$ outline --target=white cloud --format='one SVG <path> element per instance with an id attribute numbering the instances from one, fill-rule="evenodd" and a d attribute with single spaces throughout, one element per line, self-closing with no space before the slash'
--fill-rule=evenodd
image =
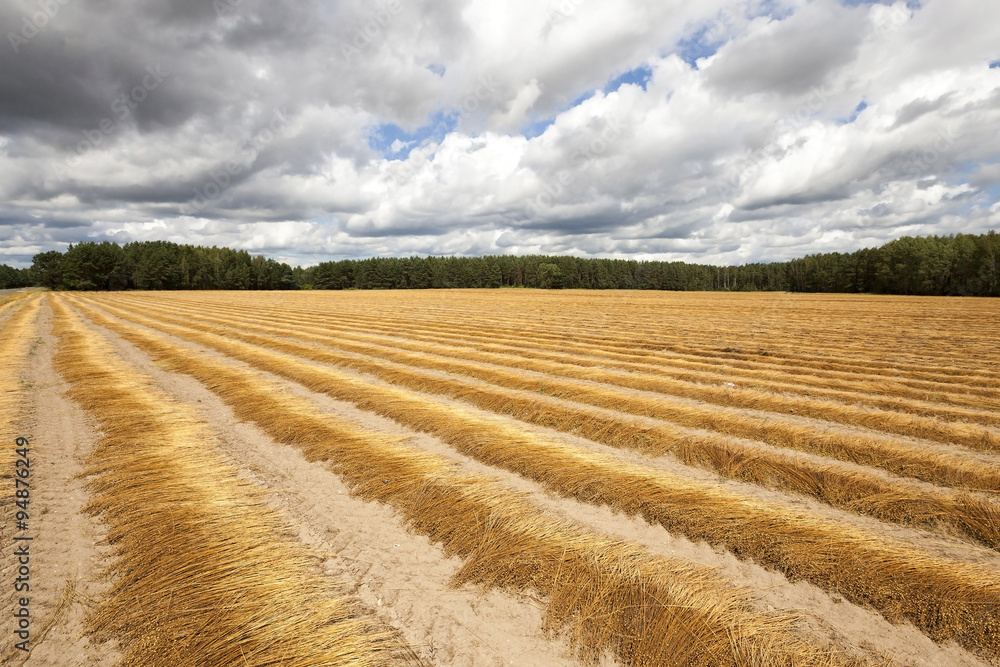
<path id="1" fill-rule="evenodd" d="M 988 67 L 1000 57 L 993 27 L 1000 22 L 1000 5 L 966 0 L 845 6 L 833 0 L 679 2 L 559 0 L 548 6 L 521 0 L 502 3 L 409 1 L 290 7 L 246 0 L 224 21 L 185 3 L 151 3 L 130 14 L 114 6 L 75 5 L 11 59 L 0 94 L 0 232 L 7 257 L 30 262 L 27 249 L 50 249 L 75 240 L 168 238 L 175 241 L 244 247 L 299 261 L 374 254 L 543 252 L 727 262 L 775 259 L 881 243 L 903 233 L 977 232 L 997 226 L 1000 191 L 1000 69 Z M 96 145 L 70 161 L 122 92 L 140 83 L 147 67 L 160 64 L 172 74 Z M 382 156 L 368 141 L 379 124 L 401 126 Z M 643 66 L 649 80 L 603 92 L 607 81 Z M 520 134 L 529 124 L 552 121 L 537 137 Z"/>

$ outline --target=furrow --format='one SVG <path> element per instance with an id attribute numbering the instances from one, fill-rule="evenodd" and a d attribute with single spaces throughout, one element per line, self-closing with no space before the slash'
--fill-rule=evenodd
<path id="1" fill-rule="evenodd" d="M 627 316 L 610 328 L 614 333 L 584 333 L 577 324 L 570 327 L 553 327 L 536 317 L 531 320 L 530 325 L 510 324 L 510 317 L 483 316 L 480 312 L 474 321 L 450 322 L 455 331 L 481 331 L 485 329 L 514 337 L 529 335 L 534 340 L 552 342 L 558 344 L 568 340 L 581 341 L 596 346 L 634 353 L 645 351 L 664 351 L 697 359 L 725 360 L 729 362 L 758 363 L 793 373 L 798 373 L 810 370 L 841 373 L 855 377 L 860 373 L 896 380 L 951 385 L 966 383 L 968 389 L 979 388 L 996 393 L 998 379 L 994 373 L 973 369 L 942 369 L 941 373 L 928 372 L 928 363 L 911 364 L 911 372 L 907 373 L 907 365 L 875 359 L 839 359 L 814 355 L 778 355 L 770 351 L 766 355 L 747 353 L 737 348 L 694 345 L 689 340 L 698 338 L 699 330 L 677 330 L 673 337 L 642 337 L 642 331 L 628 325 Z M 383 321 L 387 319 L 411 325 L 414 320 L 394 317 L 381 317 Z M 804 341 L 795 340 L 792 344 L 801 348 Z M 626 337 L 619 333 L 623 328 L 630 332 Z M 768 344 L 772 346 L 780 341 L 769 339 Z M 422 313 L 419 320 L 427 316 Z"/>
<path id="2" fill-rule="evenodd" d="M 252 323 L 283 335 L 335 345 L 348 350 L 345 340 L 370 346 L 352 350 L 368 355 L 394 359 L 399 354 L 384 351 L 388 347 L 437 357 L 408 357 L 404 364 L 431 367 L 484 379 L 483 367 L 445 363 L 439 358 L 446 357 L 488 364 L 691 399 L 728 407 L 796 415 L 890 433 L 963 446 L 982 451 L 1000 451 L 1000 432 L 970 424 L 949 423 L 940 419 L 914 414 L 902 414 L 807 398 L 784 396 L 755 390 L 714 386 L 692 381 L 683 381 L 634 373 L 624 373 L 598 369 L 582 369 L 570 364 L 531 359 L 519 359 L 508 355 L 455 349 L 442 345 L 401 342 L 345 330 L 327 331 L 323 328 L 281 318 L 261 318 L 240 312 L 239 319 L 243 328 Z M 978 413 L 992 422 L 1000 419 L 1000 415 Z M 177 310 L 160 307 L 156 312 L 177 314 Z M 212 315 L 218 319 L 220 311 L 229 309 L 215 309 Z"/>
<path id="3" fill-rule="evenodd" d="M 402 318 L 370 315 L 352 318 L 344 313 L 337 313 L 337 321 L 354 324 L 364 330 L 381 331 L 394 334 L 404 330 L 409 337 L 427 333 L 462 343 L 499 343 L 535 350 L 575 351 L 584 357 L 659 366 L 662 372 L 674 372 L 678 369 L 713 372 L 724 366 L 731 379 L 743 377 L 756 382 L 763 378 L 771 378 L 777 373 L 792 375 L 781 380 L 786 383 L 795 383 L 814 388 L 836 387 L 849 391 L 859 391 L 926 401 L 930 400 L 979 409 L 986 407 L 1000 407 L 1000 393 L 966 387 L 960 388 L 942 384 L 905 385 L 886 377 L 866 379 L 858 374 L 784 368 L 779 370 L 765 366 L 731 359 L 709 360 L 700 357 L 690 360 L 675 354 L 664 355 L 661 351 L 625 348 L 615 351 L 577 342 L 581 337 L 575 334 L 554 340 L 541 340 L 526 330 L 515 330 L 515 334 L 506 334 L 494 327 L 451 322 L 422 325 L 417 321 L 406 321 Z M 316 320 L 324 320 L 323 314 L 294 311 Z M 968 394 L 949 393 L 960 389 Z M 207 307 L 214 308 L 220 305 L 209 303 Z M 482 334 L 485 330 L 491 331 L 487 337 Z M 283 314 L 288 314 L 287 309 L 281 309 Z"/>
<path id="4" fill-rule="evenodd" d="M 231 325 L 227 328 L 193 323 L 194 312 L 185 319 L 160 316 L 158 320 L 210 332 L 220 332 L 243 341 L 290 352 L 295 355 L 375 375 L 385 381 L 421 391 L 438 393 L 469 402 L 482 408 L 544 426 L 576 433 L 615 446 L 627 446 L 651 453 L 682 451 L 688 442 L 699 454 L 682 454 L 704 465 L 724 454 L 701 454 L 704 448 L 719 449 L 715 438 L 695 435 L 672 426 L 712 430 L 732 437 L 758 440 L 772 445 L 881 468 L 891 473 L 936 484 L 990 492 L 1000 491 L 1000 469 L 955 453 L 904 443 L 890 437 L 824 430 L 740 413 L 734 410 L 691 405 L 663 399 L 629 395 L 592 386 L 548 378 L 533 378 L 487 369 L 477 376 L 497 384 L 507 382 L 508 389 L 478 386 L 463 381 L 413 369 L 400 363 L 384 362 L 268 336 L 238 331 L 231 327 L 251 330 L 251 325 Z M 587 403 L 592 406 L 670 422 L 642 429 L 623 421 L 620 416 L 604 415 L 584 408 L 569 406 L 546 397 Z M 336 342 L 337 347 L 350 347 L 349 343 Z M 972 521 L 973 526 L 983 523 L 981 518 Z"/>
<path id="5" fill-rule="evenodd" d="M 792 632 L 793 618 L 754 611 L 743 593 L 726 584 L 712 571 L 686 561 L 655 556 L 635 546 L 593 534 L 541 512 L 518 495 L 484 477 L 462 474 L 446 459 L 412 448 L 399 439 L 367 431 L 316 409 L 254 373 L 129 326 L 120 325 L 87 308 L 81 308 L 94 322 L 114 331 L 171 370 L 191 375 L 220 397 L 239 417 L 255 424 L 278 442 L 301 448 L 311 460 L 324 461 L 362 497 L 391 505 L 404 516 L 414 530 L 425 534 L 465 561 L 456 577 L 456 584 L 467 582 L 510 590 L 535 591 L 547 599 L 547 628 L 552 632 L 567 628 L 583 659 L 590 660 L 609 650 L 626 665 L 829 665 L 850 663 L 800 641 Z"/>
<path id="6" fill-rule="evenodd" d="M 698 540 L 702 540 L 781 571 L 793 579 L 804 579 L 864 606 L 875 609 L 894 622 L 908 620 L 936 641 L 955 640 L 965 647 L 996 657 L 1000 648 L 1000 580 L 990 568 L 934 557 L 907 545 L 843 524 L 720 490 L 712 486 L 628 463 L 527 433 L 493 417 L 452 406 L 444 406 L 397 388 L 376 386 L 332 369 L 320 368 L 290 356 L 214 334 L 198 332 L 192 328 L 153 322 L 150 327 L 194 342 L 261 369 L 418 430 L 434 434 L 460 452 L 490 465 L 513 471 L 567 497 L 614 508 Z M 127 338 L 128 326 L 118 327 Z"/>

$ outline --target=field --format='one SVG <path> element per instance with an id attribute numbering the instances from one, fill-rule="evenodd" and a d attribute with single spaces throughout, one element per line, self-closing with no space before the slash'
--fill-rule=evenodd
<path id="1" fill-rule="evenodd" d="M 449 291 L 22 293 L 0 295 L 3 510 L 1 581 L 6 606 L 17 609 L 14 536 L 31 535 L 31 654 L 15 649 L 13 630 L 4 625 L 0 663 L 37 665 L 660 665 L 723 666 L 1000 665 L 1000 302 L 991 300 L 826 295 L 496 290 Z M 16 436 L 30 439 L 30 506 L 15 505 Z"/>

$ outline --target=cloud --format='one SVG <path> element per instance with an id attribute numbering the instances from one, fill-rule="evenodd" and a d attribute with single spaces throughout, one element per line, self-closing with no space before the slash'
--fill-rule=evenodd
<path id="1" fill-rule="evenodd" d="M 947 103 L 954 93 L 949 93 L 934 100 L 921 99 L 910 102 L 900 108 L 895 121 L 889 129 L 892 130 L 908 124 L 925 115 L 939 109 Z"/>
<path id="2" fill-rule="evenodd" d="M 754 20 L 745 33 L 723 46 L 705 67 L 706 81 L 730 94 L 752 95 L 756 93 L 799 94 L 824 85 L 833 72 L 854 60 L 858 49 L 869 27 L 864 12 L 844 6 L 832 0 L 817 0 L 782 20 L 766 16 Z"/>
<path id="3" fill-rule="evenodd" d="M 82 240 L 153 239 L 244 247 L 297 262 L 386 254 L 536 252 L 726 262 L 769 260 L 880 243 L 904 233 L 976 232 L 998 227 L 1000 98 L 1000 55 L 991 26 L 1000 21 L 1000 6 L 970 0 L 879 3 L 826 0 L 728 0 L 600 3 L 590 0 L 490 3 L 483 0 L 318 0 L 283 5 L 259 0 L 66 2 L 40 26 L 31 22 L 38 5 L 26 0 L 0 0 L 4 67 L 0 73 L 0 237 L 6 257 L 23 264 L 31 253 Z"/>

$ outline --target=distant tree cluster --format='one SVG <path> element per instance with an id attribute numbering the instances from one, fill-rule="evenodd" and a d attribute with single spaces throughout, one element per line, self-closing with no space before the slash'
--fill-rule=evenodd
<path id="1" fill-rule="evenodd" d="M 32 278 L 30 270 L 26 269 L 18 269 L 5 265 L 0 265 L 0 289 L 8 289 L 26 287 L 34 284 Z"/>
<path id="2" fill-rule="evenodd" d="M 180 245 L 168 242 L 137 242 L 119 246 L 111 242 L 72 244 L 66 252 L 50 251 L 35 256 L 31 269 L 18 270 L 0 264 L 0 289 L 33 285 L 65 290 L 252 289 L 399 289 L 525 287 L 529 288 L 626 289 L 733 291 L 773 291 L 985 296 L 1000 296 L 1000 235 L 992 231 L 987 234 L 900 238 L 881 247 L 848 253 L 815 254 L 786 262 L 748 264 L 732 267 L 666 262 L 611 259 L 583 259 L 566 256 L 521 256 L 376 258 L 325 262 L 303 269 L 227 248 Z"/>
<path id="3" fill-rule="evenodd" d="M 903 237 L 878 248 L 860 250 L 850 254 L 832 253 L 813 255 L 787 262 L 787 283 L 784 290 L 801 292 L 846 292 L 941 296 L 951 295 L 970 296 L 1000 296 L 1000 235 L 992 231 L 984 235 L 968 235 L 917 237 Z"/>
<path id="4" fill-rule="evenodd" d="M 35 255 L 29 272 L 34 285 L 63 290 L 121 290 L 125 289 L 154 290 L 218 289 L 250 290 L 259 289 L 297 289 L 297 284 L 291 266 L 260 256 L 251 256 L 247 251 L 225 248 L 184 245 L 161 241 L 127 243 L 123 247 L 111 242 L 71 244 L 66 252 L 51 251 Z"/>

